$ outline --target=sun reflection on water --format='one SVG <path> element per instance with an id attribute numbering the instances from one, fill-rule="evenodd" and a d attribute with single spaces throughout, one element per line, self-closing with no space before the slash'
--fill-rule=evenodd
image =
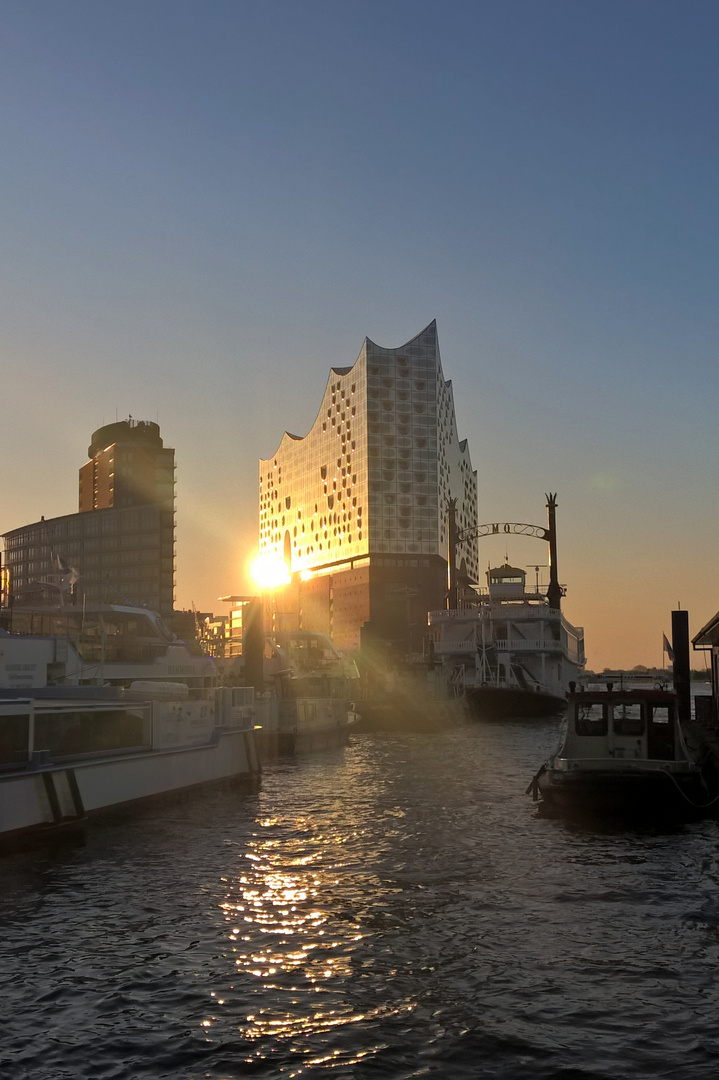
<path id="1" fill-rule="evenodd" d="M 347 877 L 343 875 L 343 847 L 356 834 L 314 830 L 311 820 L 299 817 L 283 821 L 274 817 L 263 817 L 258 824 L 261 830 L 249 841 L 243 855 L 244 866 L 234 879 L 228 877 L 226 895 L 220 906 L 228 929 L 229 955 L 242 988 L 255 1005 L 236 1018 L 242 1035 L 252 1048 L 247 1062 L 264 1058 L 280 1040 L 302 1060 L 288 1076 L 298 1076 L 309 1067 L 331 1068 L 356 1063 L 372 1051 L 333 1047 L 322 1053 L 318 1044 L 308 1044 L 308 1036 L 330 1035 L 354 1024 L 403 1011 L 411 1011 L 411 1007 L 358 1009 L 348 999 L 350 980 L 356 975 L 355 954 L 358 944 L 373 931 L 363 928 L 352 905 L 353 894 L 347 894 Z"/>

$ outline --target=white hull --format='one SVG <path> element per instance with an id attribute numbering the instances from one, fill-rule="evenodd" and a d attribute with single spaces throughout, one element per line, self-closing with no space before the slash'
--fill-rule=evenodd
<path id="1" fill-rule="evenodd" d="M 226 778 L 252 774 L 258 771 L 258 759 L 252 731 L 234 730 L 220 733 L 211 744 L 174 750 L 155 750 L 70 762 L 5 774 L 0 777 L 0 837 L 27 831 L 66 824 L 95 811 Z"/>

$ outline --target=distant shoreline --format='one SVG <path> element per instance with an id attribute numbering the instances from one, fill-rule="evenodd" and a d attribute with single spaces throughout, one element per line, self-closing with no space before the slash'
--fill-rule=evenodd
<path id="1" fill-rule="evenodd" d="M 587 670 L 583 673 L 583 678 L 599 681 L 605 681 L 612 678 L 616 679 L 624 677 L 635 679 L 648 679 L 671 680 L 673 676 L 672 668 L 662 669 L 638 667 L 631 669 L 615 669 L 598 672 Z M 690 678 L 692 682 L 711 682 L 711 671 L 690 670 Z"/>

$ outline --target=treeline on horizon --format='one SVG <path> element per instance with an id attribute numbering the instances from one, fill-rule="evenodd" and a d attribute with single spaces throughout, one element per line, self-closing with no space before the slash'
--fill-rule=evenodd
<path id="1" fill-rule="evenodd" d="M 667 669 L 637 665 L 630 669 L 624 669 L 604 668 L 600 673 L 585 668 L 584 678 L 605 678 L 609 676 L 637 676 L 649 678 L 666 679 L 672 675 L 672 669 L 670 665 Z M 692 669 L 689 674 L 692 681 L 711 682 L 711 672 L 707 669 Z"/>

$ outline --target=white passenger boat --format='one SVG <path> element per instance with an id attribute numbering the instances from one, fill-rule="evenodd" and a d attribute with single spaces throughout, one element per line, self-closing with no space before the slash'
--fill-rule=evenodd
<path id="1" fill-rule="evenodd" d="M 38 690 L 46 687 L 105 686 L 127 687 L 136 680 L 174 682 L 185 685 L 193 697 L 218 685 L 218 671 L 214 660 L 177 637 L 156 612 L 140 607 L 107 604 L 82 606 L 28 607 L 14 605 L 0 612 L 0 690 Z"/>
<path id="2" fill-rule="evenodd" d="M 254 707 L 250 700 L 238 706 L 238 692 L 221 688 L 205 700 L 190 700 L 173 684 L 136 685 L 131 691 L 57 698 L 6 698 L 0 702 L 0 838 L 77 822 L 95 811 L 220 779 L 256 773 L 260 767 L 254 740 Z"/>
<path id="3" fill-rule="evenodd" d="M 470 709 L 476 718 L 539 717 L 560 714 L 566 708 L 566 693 L 570 682 L 579 680 L 585 664 L 583 630 L 570 624 L 559 608 L 551 606 L 545 592 L 527 590 L 525 570 L 505 564 L 487 571 L 488 586 L 485 592 L 467 593 L 456 608 L 428 613 L 429 634 L 436 661 L 440 663 L 456 693 L 465 695 Z"/>
<path id="4" fill-rule="evenodd" d="M 694 751 L 689 747 L 677 715 L 677 695 L 665 690 L 643 689 L 615 689 L 611 683 L 603 690 L 572 691 L 568 696 L 568 710 L 559 748 L 542 766 L 527 790 L 537 799 L 541 796 L 548 808 L 614 815 L 641 815 L 649 818 L 703 813 L 716 803 L 717 792 Z"/>
<path id="5" fill-rule="evenodd" d="M 219 687 L 215 663 L 174 636 L 157 614 L 141 608 L 109 606 L 101 608 L 16 609 L 2 614 L 4 625 L 0 637 L 0 837 L 77 822 L 93 811 L 224 778 L 251 774 L 260 769 L 254 734 L 256 711 L 253 688 Z"/>

